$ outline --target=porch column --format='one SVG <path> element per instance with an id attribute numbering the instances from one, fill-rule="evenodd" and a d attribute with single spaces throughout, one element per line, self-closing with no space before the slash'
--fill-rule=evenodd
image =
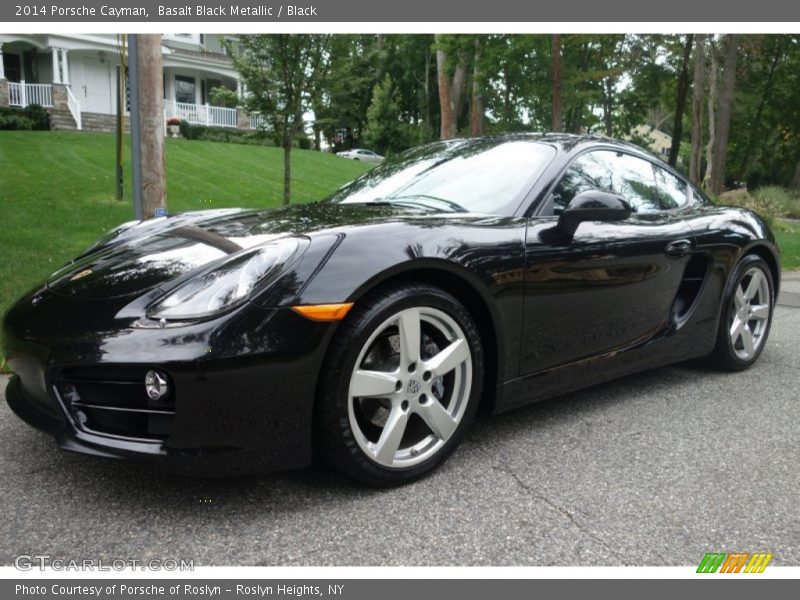
<path id="1" fill-rule="evenodd" d="M 0 106 L 8 106 L 10 100 L 9 96 L 8 83 L 5 78 L 3 58 L 2 49 L 2 44 L 0 44 Z"/>
<path id="2" fill-rule="evenodd" d="M 52 64 L 53 72 L 52 83 L 61 83 L 61 80 L 59 64 L 59 49 L 55 48 L 52 48 Z"/>
<path id="3" fill-rule="evenodd" d="M 62 76 L 62 83 L 69 85 L 70 83 L 69 71 L 68 60 L 68 49 L 61 49 Z"/>
<path id="4" fill-rule="evenodd" d="M 243 97 L 243 83 L 241 79 L 242 78 L 237 78 L 236 82 L 237 84 L 237 98 L 241 100 Z"/>

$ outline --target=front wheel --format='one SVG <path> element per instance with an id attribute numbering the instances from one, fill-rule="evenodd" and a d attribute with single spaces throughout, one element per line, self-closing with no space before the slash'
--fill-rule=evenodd
<path id="1" fill-rule="evenodd" d="M 480 338 L 471 315 L 454 297 L 440 289 L 422 284 L 402 284 L 375 293 L 361 301 L 340 325 L 323 369 L 317 411 L 324 459 L 336 469 L 353 478 L 371 485 L 395 485 L 412 481 L 426 475 L 452 453 L 475 417 L 482 385 L 483 356 Z"/>
<path id="2" fill-rule="evenodd" d="M 734 371 L 746 369 L 756 361 L 765 347 L 771 324 L 774 307 L 774 287 L 771 272 L 767 264 L 760 258 L 754 255 L 746 255 L 737 265 L 731 279 L 732 284 L 723 302 L 716 346 L 710 357 L 712 363 L 721 368 Z"/>

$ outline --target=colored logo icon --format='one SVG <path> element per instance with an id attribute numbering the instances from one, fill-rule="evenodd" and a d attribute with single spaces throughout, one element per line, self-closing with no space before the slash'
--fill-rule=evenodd
<path id="1" fill-rule="evenodd" d="M 699 573 L 763 573 L 773 557 L 773 553 L 706 553 L 695 572 Z"/>

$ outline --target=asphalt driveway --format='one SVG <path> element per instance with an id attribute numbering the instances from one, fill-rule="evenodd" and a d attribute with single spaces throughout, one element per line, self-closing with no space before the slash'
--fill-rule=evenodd
<path id="1" fill-rule="evenodd" d="M 73 456 L 56 449 L 50 438 L 35 431 L 13 416 L 4 401 L 0 404 L 0 564 L 10 564 L 17 554 L 47 553 L 65 559 L 161 558 L 194 559 L 195 564 L 318 565 L 696 565 L 707 551 L 774 551 L 774 565 L 800 565 L 800 358 L 800 275 L 788 276 L 769 342 L 760 362 L 747 373 L 723 374 L 688 364 L 662 368 L 479 422 L 460 450 L 432 477 L 407 487 L 386 491 L 364 490 L 320 469 L 239 480 L 200 480 L 157 474 L 134 466 Z"/>

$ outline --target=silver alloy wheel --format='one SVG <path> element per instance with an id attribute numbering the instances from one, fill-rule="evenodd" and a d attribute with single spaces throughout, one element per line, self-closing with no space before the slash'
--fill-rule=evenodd
<path id="1" fill-rule="evenodd" d="M 755 355 L 763 342 L 769 323 L 771 304 L 771 294 L 768 280 L 763 271 L 757 267 L 751 267 L 737 286 L 733 299 L 732 314 L 729 332 L 732 348 L 739 359 L 746 361 L 751 360 Z"/>
<path id="2" fill-rule="evenodd" d="M 350 429 L 361 450 L 373 461 L 384 467 L 399 469 L 416 465 L 434 456 L 453 435 L 465 413 L 470 396 L 472 380 L 472 355 L 468 340 L 458 323 L 442 311 L 431 307 L 415 307 L 400 311 L 382 323 L 371 335 L 360 352 L 351 375 L 348 396 L 348 410 Z"/>

